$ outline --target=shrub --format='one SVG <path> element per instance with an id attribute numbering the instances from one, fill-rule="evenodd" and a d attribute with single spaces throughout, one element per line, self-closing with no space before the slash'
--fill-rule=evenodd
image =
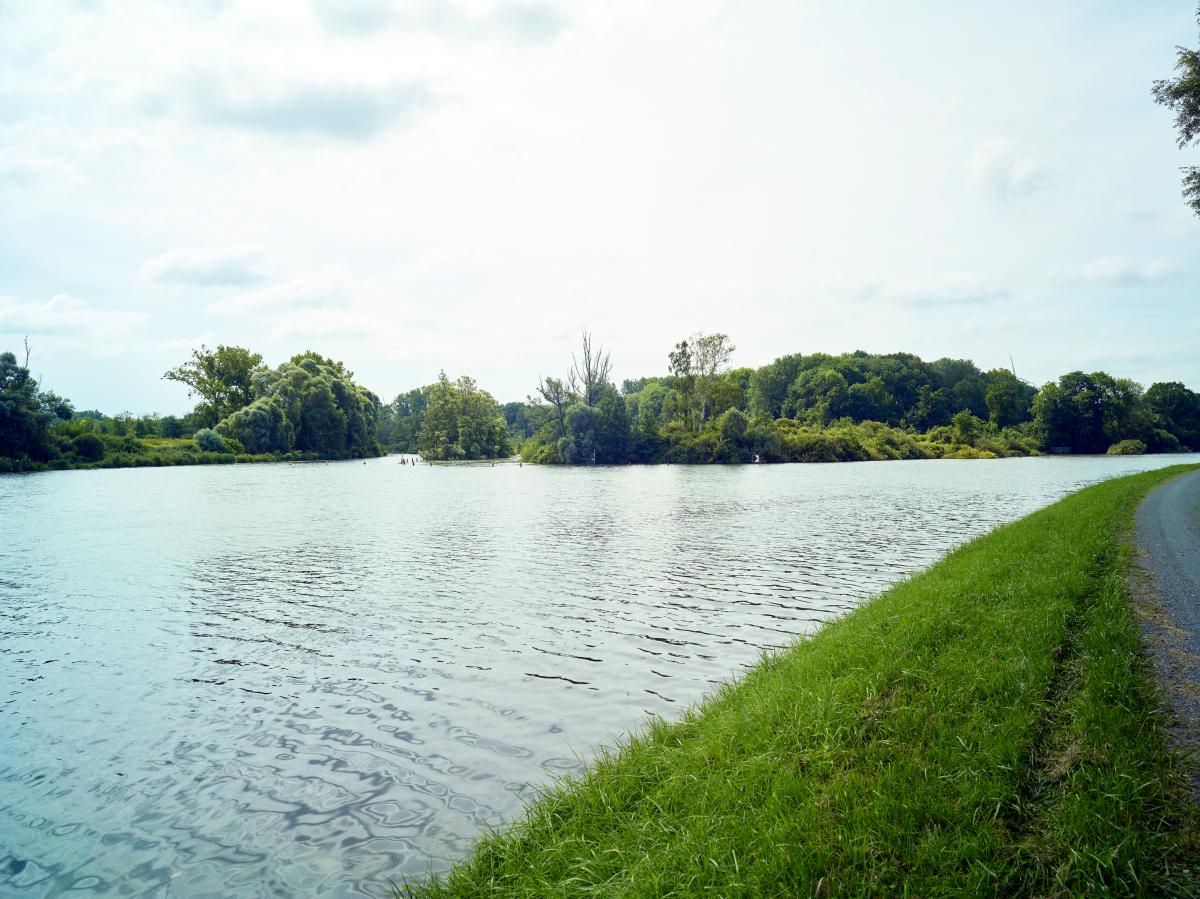
<path id="1" fill-rule="evenodd" d="M 135 436 L 129 435 L 112 435 L 106 434 L 101 438 L 104 442 L 107 454 L 137 455 L 145 451 L 145 444 Z"/>
<path id="2" fill-rule="evenodd" d="M 1146 445 L 1143 441 L 1136 439 L 1125 439 L 1109 447 L 1107 451 L 1107 455 L 1140 455 L 1146 452 Z"/>
<path id="3" fill-rule="evenodd" d="M 93 434 L 82 434 L 74 439 L 72 446 L 74 453 L 81 459 L 88 462 L 96 462 L 104 457 L 106 450 L 105 442 Z"/>
<path id="4" fill-rule="evenodd" d="M 198 449 L 207 452 L 223 453 L 227 451 L 226 445 L 222 437 L 210 428 L 202 428 L 193 434 L 193 439 Z"/>

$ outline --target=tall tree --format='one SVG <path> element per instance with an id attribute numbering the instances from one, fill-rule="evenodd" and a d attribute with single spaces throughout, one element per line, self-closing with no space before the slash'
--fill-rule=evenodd
<path id="1" fill-rule="evenodd" d="M 693 427 L 692 417 L 693 401 L 696 377 L 694 365 L 694 351 L 688 340 L 683 340 L 668 354 L 669 370 L 674 379 L 674 388 L 680 397 L 680 412 L 686 428 L 691 431 Z"/>
<path id="2" fill-rule="evenodd" d="M 706 334 L 699 332 L 692 341 L 699 407 L 699 420 L 702 427 L 712 411 L 712 394 L 715 380 L 717 376 L 727 371 L 731 357 L 736 348 L 728 336 L 722 333 Z"/>
<path id="3" fill-rule="evenodd" d="M 1009 369 L 993 369 L 987 373 L 986 405 L 991 423 L 998 428 L 1005 428 L 1028 420 L 1030 407 L 1036 391 L 1033 387 L 1024 383 Z"/>
<path id="4" fill-rule="evenodd" d="M 1157 425 L 1172 434 L 1184 447 L 1200 450 L 1200 395 L 1190 390 L 1180 382 L 1160 382 L 1152 385 L 1146 392 L 1146 399 L 1151 409 L 1158 419 Z"/>
<path id="5" fill-rule="evenodd" d="M 566 430 L 565 422 L 567 409 L 571 402 L 571 395 L 563 381 L 552 377 L 540 378 L 537 389 L 538 393 L 554 410 L 554 418 L 557 424 L 557 431 L 556 440 L 560 440 L 565 436 Z"/>
<path id="6" fill-rule="evenodd" d="M 585 405 L 592 407 L 596 406 L 608 386 L 611 369 L 610 355 L 601 344 L 594 347 L 591 333 L 584 329 L 582 333 L 582 343 L 581 358 L 576 358 L 572 353 L 572 367 L 568 379 L 570 390 L 581 398 Z"/>
<path id="7" fill-rule="evenodd" d="M 789 389 L 800 372 L 803 358 L 799 353 L 781 357 L 753 372 L 749 385 L 749 405 L 752 413 L 777 418 L 783 416 L 782 407 L 787 398 Z"/>
<path id="8" fill-rule="evenodd" d="M 428 401 L 418 436 L 418 446 L 423 457 L 432 460 L 478 459 L 498 458 L 508 455 L 510 447 L 507 425 L 499 406 L 490 394 L 478 388 L 474 380 L 464 375 L 452 383 L 442 371 L 437 382 L 423 389 Z"/>
<path id="9" fill-rule="evenodd" d="M 1066 447 L 1075 452 L 1102 453 L 1111 445 L 1123 439 L 1137 439 L 1147 442 L 1153 439 L 1153 416 L 1140 385 L 1127 379 L 1115 379 L 1104 372 L 1085 373 L 1075 370 L 1044 386 L 1032 402 L 1035 426 L 1047 448 Z"/>
<path id="10" fill-rule="evenodd" d="M 259 445 L 270 445 L 278 451 L 290 448 L 336 458 L 378 455 L 377 430 L 380 402 L 373 393 L 352 381 L 352 373 L 342 363 L 307 351 L 273 369 L 259 369 L 253 376 L 254 402 L 224 417 L 217 425 L 217 432 L 230 436 L 243 432 L 254 435 L 251 440 Z M 288 423 L 276 417 L 275 406 L 282 411 Z M 245 408 L 250 414 L 238 415 Z"/>
<path id="11" fill-rule="evenodd" d="M 685 425 L 689 430 L 698 433 L 712 412 L 712 395 L 715 379 L 726 371 L 735 347 L 727 335 L 721 333 L 707 334 L 700 332 L 680 342 L 669 355 L 669 368 L 676 381 L 674 385 L 681 397 L 681 410 Z"/>
<path id="12" fill-rule="evenodd" d="M 19 458 L 26 456 L 38 462 L 49 460 L 53 452 L 48 431 L 54 419 L 69 420 L 73 413 L 70 403 L 53 393 L 40 391 L 36 380 L 31 376 L 27 365 L 19 364 L 15 355 L 10 352 L 0 353 L 0 458 Z M 29 347 L 27 343 L 25 357 L 28 362 Z"/>
<path id="13" fill-rule="evenodd" d="M 1176 78 L 1156 81 L 1153 86 L 1154 100 L 1172 110 L 1176 116 L 1175 123 L 1178 131 L 1177 144 L 1180 150 L 1200 140 L 1200 52 L 1180 46 L 1177 50 Z M 1200 167 L 1183 167 L 1183 197 L 1200 217 Z"/>
<path id="14" fill-rule="evenodd" d="M 241 347 L 220 345 L 213 351 L 202 344 L 200 348 L 192 350 L 192 359 L 164 373 L 163 378 L 186 384 L 190 396 L 198 396 L 201 400 L 194 413 L 197 422 L 207 427 L 215 426 L 220 420 L 250 404 L 256 398 L 252 378 L 264 369 L 261 355 Z"/>

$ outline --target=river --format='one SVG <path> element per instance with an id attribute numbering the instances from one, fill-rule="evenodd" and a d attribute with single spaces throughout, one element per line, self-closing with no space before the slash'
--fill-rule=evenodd
<path id="1" fill-rule="evenodd" d="M 717 684 L 996 524 L 1022 516 L 1089 482 L 1163 465 L 1200 460 L 1196 455 L 748 466 L 581 468 L 399 465 L 397 456 L 363 462 L 163 468 L 0 476 L 0 896 L 51 896 L 67 891 L 128 896 L 388 896 L 390 880 L 442 869 L 468 852 L 479 833 L 513 819 L 538 789 L 654 715 L 672 718 Z"/>

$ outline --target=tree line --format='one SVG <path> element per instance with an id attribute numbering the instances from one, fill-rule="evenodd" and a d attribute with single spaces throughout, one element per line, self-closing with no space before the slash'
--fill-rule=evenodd
<path id="1" fill-rule="evenodd" d="M 163 377 L 184 384 L 197 404 L 186 416 L 106 415 L 94 410 L 76 411 L 69 401 L 40 387 L 11 351 L 0 356 L 0 468 L 170 464 L 203 462 L 358 458 L 390 452 L 420 453 L 427 460 L 498 459 L 517 454 L 526 461 L 550 464 L 620 464 L 818 461 L 935 458 L 984 458 L 1052 452 L 1095 453 L 1174 452 L 1200 448 L 1200 396 L 1178 381 L 1142 385 L 1101 372 L 1070 372 L 1038 389 L 1003 367 L 984 372 L 969 360 L 945 358 L 927 362 L 910 353 L 788 354 L 758 368 L 731 366 L 735 346 L 728 335 L 696 333 L 665 352 L 665 373 L 613 383 L 611 353 L 586 333 L 562 375 L 540 376 L 530 397 L 501 405 L 467 375 L 452 380 L 443 372 L 433 384 L 407 391 L 384 404 L 341 363 L 310 351 L 270 368 L 258 353 L 236 346 L 201 347 Z"/>
<path id="2" fill-rule="evenodd" d="M 945 358 L 927 362 L 910 353 L 788 354 L 758 368 L 730 366 L 735 346 L 727 335 L 698 333 L 681 341 L 666 353 L 666 374 L 613 383 L 611 353 L 585 333 L 563 376 L 541 376 L 527 400 L 499 405 L 466 378 L 457 389 L 478 393 L 480 421 L 503 414 L 511 447 L 527 461 L 554 464 L 589 464 L 820 461 L 913 458 L 987 458 L 1048 452 L 1099 453 L 1175 452 L 1200 447 L 1200 396 L 1178 382 L 1155 383 L 1146 391 L 1138 383 L 1101 372 L 1070 372 L 1038 389 L 1005 367 L 984 371 L 968 360 Z M 483 450 L 434 437 L 423 425 L 432 399 L 447 390 L 446 384 L 408 391 L 382 408 L 380 438 L 391 450 L 428 453 L 430 458 L 495 458 L 505 452 L 498 440 Z"/>
<path id="3" fill-rule="evenodd" d="M 22 366 L 11 352 L 0 354 L 0 470 L 186 464 L 240 461 L 343 459 L 380 455 L 383 451 L 376 434 L 381 405 L 377 395 L 354 382 L 353 374 L 342 363 L 313 352 L 300 353 L 273 369 L 263 364 L 261 355 L 241 347 L 222 345 L 213 350 L 201 345 L 187 361 L 165 373 L 164 378 L 185 384 L 197 405 L 185 417 L 125 414 L 107 416 L 95 410 L 77 411 L 65 400 L 41 389 L 28 370 L 28 353 Z"/>

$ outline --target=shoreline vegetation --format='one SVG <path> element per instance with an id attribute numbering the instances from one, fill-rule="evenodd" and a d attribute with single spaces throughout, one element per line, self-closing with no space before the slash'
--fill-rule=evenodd
<path id="1" fill-rule="evenodd" d="M 76 411 L 70 401 L 42 388 L 30 374 L 28 345 L 24 365 L 11 353 L 0 353 L 0 471 L 351 459 L 398 453 L 418 454 L 427 462 L 519 459 L 540 465 L 873 461 L 903 459 L 984 459 L 1057 453 L 1158 454 L 1200 448 L 1200 395 L 1176 381 L 1143 386 L 1102 372 L 1070 372 L 1038 389 L 1007 369 L 982 370 L 968 360 L 944 358 L 929 363 L 910 353 L 791 354 L 756 369 L 730 367 L 735 347 L 726 335 L 698 333 L 682 341 L 667 354 L 668 374 L 613 383 L 611 355 L 586 332 L 564 378 L 538 377 L 535 396 L 502 405 L 467 375 L 451 381 L 443 371 L 435 383 L 397 395 L 389 404 L 358 383 L 343 363 L 306 351 L 271 369 L 256 352 L 237 346 L 202 347 L 162 377 L 184 384 L 197 406 L 183 417 Z"/>
<path id="2" fill-rule="evenodd" d="M 413 897 L 654 895 L 658 896 L 1199 894 L 1200 828 L 1175 756 L 1166 748 L 1159 700 L 1131 608 L 1126 575 L 1134 554 L 1127 542 L 1135 506 L 1150 488 L 1194 466 L 1180 466 L 1103 482 L 962 546 L 939 563 L 759 664 L 693 707 L 674 725 L 658 719 L 597 757 L 581 778 L 561 781 L 532 803 L 518 823 L 483 837 L 472 855 L 441 876 L 403 886 L 400 894 Z"/>

